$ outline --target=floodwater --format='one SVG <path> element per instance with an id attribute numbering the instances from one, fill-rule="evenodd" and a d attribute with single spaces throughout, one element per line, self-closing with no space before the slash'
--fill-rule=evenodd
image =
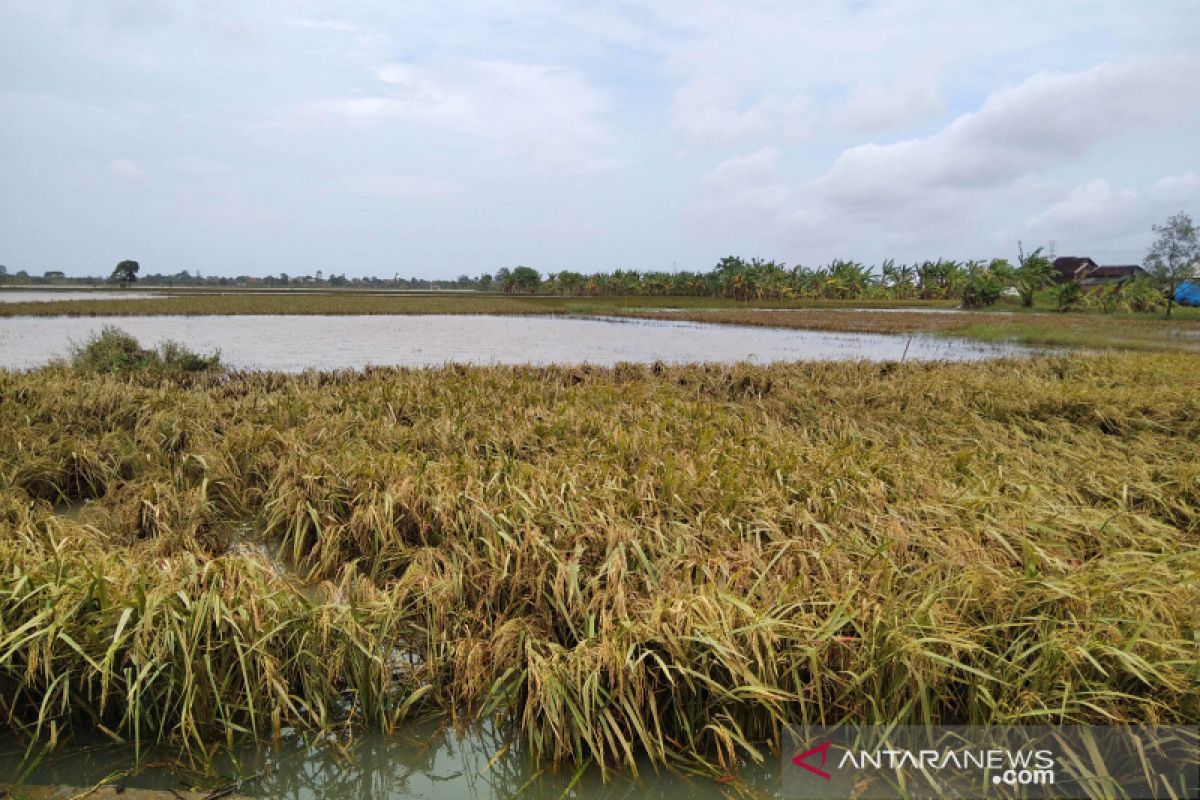
<path id="1" fill-rule="evenodd" d="M 92 291 L 64 290 L 0 290 L 0 303 L 43 302 L 88 300 L 117 300 L 158 298 L 166 295 L 143 292 L 127 292 L 102 290 Z"/>
<path id="2" fill-rule="evenodd" d="M 578 772 L 570 763 L 556 768 L 540 768 L 518 747 L 508 745 L 509 739 L 486 723 L 457 732 L 433 721 L 406 725 L 392 735 L 358 733 L 350 743 L 307 742 L 298 736 L 286 737 L 277 747 L 251 748 L 220 758 L 201 775 L 167 767 L 153 754 L 143 759 L 144 769 L 131 768 L 135 761 L 129 746 L 99 743 L 69 745 L 46 757 L 25 780 L 27 786 L 64 785 L 87 788 L 115 774 L 130 773 L 119 781 L 123 787 L 166 791 L 199 788 L 217 795 L 227 789 L 236 797 L 265 797 L 295 800 L 393 800 L 487 800 L 573 798 L 604 800 L 716 800 L 729 797 L 778 798 L 782 791 L 778 758 L 766 752 L 764 764 L 741 767 L 735 782 L 683 776 L 643 762 L 636 777 L 627 772 L 610 773 L 607 782 L 595 766 Z M 0 753 L 0 782 L 17 771 L 20 753 L 16 747 Z"/>
<path id="3" fill-rule="evenodd" d="M 440 366 L 446 364 L 576 364 L 738 362 L 766 363 L 802 360 L 923 360 L 970 361 L 1031 352 L 1020 347 L 938 337 L 823 332 L 673 321 L 537 316 L 450 315 L 34 317 L 0 317 L 0 368 L 31 369 L 68 354 L 72 346 L 83 342 L 107 325 L 118 326 L 149 347 L 172 338 L 203 354 L 219 350 L 224 364 L 235 368 L 291 371 L 388 366 Z"/>

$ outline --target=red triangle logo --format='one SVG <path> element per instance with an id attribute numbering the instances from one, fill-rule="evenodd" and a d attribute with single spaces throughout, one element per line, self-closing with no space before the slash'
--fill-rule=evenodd
<path id="1" fill-rule="evenodd" d="M 823 768 L 826 762 L 831 742 L 826 742 L 795 756 L 791 759 L 792 763 L 826 780 L 831 780 L 831 775 L 823 770 L 811 764 L 807 763 L 807 759 L 818 754 L 820 755 L 820 764 Z"/>

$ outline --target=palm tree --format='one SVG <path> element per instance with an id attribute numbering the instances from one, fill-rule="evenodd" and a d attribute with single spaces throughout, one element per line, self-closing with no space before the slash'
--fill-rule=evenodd
<path id="1" fill-rule="evenodd" d="M 1049 258 L 1042 254 L 1043 248 L 1039 247 L 1028 254 L 1024 252 L 1022 243 L 1018 242 L 1019 266 L 1014 273 L 1017 288 L 1020 294 L 1023 307 L 1033 307 L 1035 292 L 1055 284 L 1057 272 Z"/>

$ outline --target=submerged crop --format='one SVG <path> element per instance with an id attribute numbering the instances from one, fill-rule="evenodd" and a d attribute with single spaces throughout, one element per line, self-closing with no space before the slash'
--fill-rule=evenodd
<path id="1" fill-rule="evenodd" d="M 195 754 L 238 737 L 275 738 L 292 729 L 364 724 L 386 731 L 415 713 L 494 717 L 540 759 L 632 768 L 638 755 L 698 772 L 725 768 L 777 746 L 784 722 L 1200 722 L 1200 649 L 1194 608 L 1200 607 L 1200 357 L 1179 354 L 1077 357 L 971 364 L 802 364 L 767 367 L 459 368 L 322 373 L 81 373 L 62 367 L 0 376 L 0 717 L 15 733 L 43 743 L 94 728 L 142 745 L 161 742 Z"/>

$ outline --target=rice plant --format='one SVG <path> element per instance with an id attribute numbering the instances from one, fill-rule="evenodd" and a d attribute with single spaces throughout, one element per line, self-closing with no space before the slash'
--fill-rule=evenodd
<path id="1" fill-rule="evenodd" d="M 1186 354 L 1121 354 L 954 365 L 844 363 L 742 366 L 383 369 L 294 375 L 224 372 L 81 372 L 64 366 L 0 374 L 0 720 L 29 743 L 55 745 L 88 730 L 201 758 L 234 741 L 361 724 L 387 732 L 415 714 L 492 720 L 541 760 L 631 771 L 646 760 L 700 773 L 723 772 L 772 753 L 784 723 L 840 721 L 921 723 L 1200 722 L 1200 459 L 1200 358 Z"/>

